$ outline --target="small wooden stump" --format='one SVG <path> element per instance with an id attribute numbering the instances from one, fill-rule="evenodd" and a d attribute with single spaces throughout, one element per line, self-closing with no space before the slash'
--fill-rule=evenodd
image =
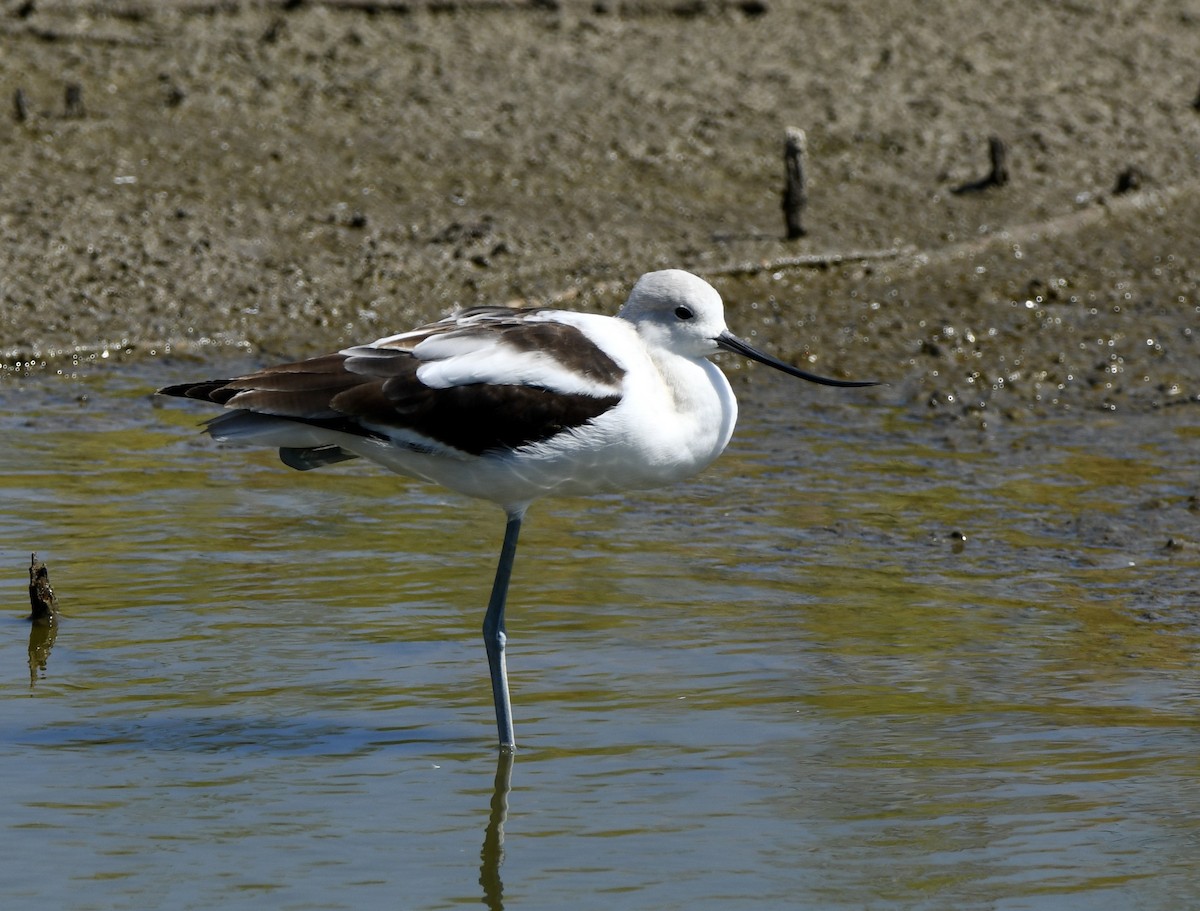
<path id="1" fill-rule="evenodd" d="M 51 586 L 46 565 L 37 559 L 37 554 L 33 552 L 31 556 L 29 592 L 32 611 L 30 619 L 36 623 L 52 624 L 57 622 L 58 606 L 55 594 Z"/>
<path id="2" fill-rule="evenodd" d="M 83 90 L 80 84 L 71 82 L 66 84 L 64 92 L 64 116 L 70 119 L 81 119 L 85 117 L 85 111 L 83 103 Z"/>
<path id="3" fill-rule="evenodd" d="M 1114 195 L 1120 196 L 1140 190 L 1147 179 L 1144 174 L 1138 167 L 1132 165 L 1123 169 L 1118 175 L 1113 191 Z"/>
<path id="4" fill-rule="evenodd" d="M 804 214 L 807 204 L 807 182 L 805 170 L 805 160 L 807 152 L 806 134 L 803 130 L 789 127 L 786 131 L 784 152 L 785 170 L 785 188 L 782 195 L 782 205 L 786 226 L 787 239 L 792 240 L 805 236 L 807 232 L 803 222 Z"/>

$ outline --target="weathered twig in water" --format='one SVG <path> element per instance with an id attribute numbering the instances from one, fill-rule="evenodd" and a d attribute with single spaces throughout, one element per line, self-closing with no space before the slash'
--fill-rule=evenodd
<path id="1" fill-rule="evenodd" d="M 1009 177 L 1006 164 L 1006 146 L 1000 138 L 993 136 L 988 139 L 991 167 L 990 172 L 984 177 L 978 180 L 966 183 L 951 190 L 953 194 L 962 194 L 972 192 L 978 192 L 993 187 L 999 187 L 1007 184 Z"/>
<path id="2" fill-rule="evenodd" d="M 917 253 L 914 247 L 899 247 L 874 250 L 863 250 L 840 253 L 809 254 L 732 264 L 719 268 L 698 270 L 703 276 L 732 276 L 749 275 L 789 268 L 826 268 L 848 263 L 897 258 Z"/>
<path id="3" fill-rule="evenodd" d="M 32 610 L 28 650 L 28 658 L 31 688 L 35 685 L 40 673 L 46 670 L 49 656 L 58 632 L 58 609 L 57 600 L 49 581 L 48 571 L 44 563 L 38 560 L 36 552 L 31 555 L 29 593 Z"/>
<path id="4" fill-rule="evenodd" d="M 50 584 L 47 567 L 44 563 L 38 560 L 36 552 L 31 555 L 31 564 L 29 570 L 29 594 L 32 610 L 30 619 L 36 623 L 49 624 L 57 623 L 58 606 L 55 594 Z"/>
<path id="5" fill-rule="evenodd" d="M 807 233 L 803 223 L 803 218 L 807 203 L 807 180 L 805 170 L 805 159 L 807 152 L 805 131 L 797 128 L 787 128 L 784 149 L 785 175 L 785 188 L 782 195 L 782 205 L 786 226 L 786 238 L 792 240 L 801 237 Z"/>

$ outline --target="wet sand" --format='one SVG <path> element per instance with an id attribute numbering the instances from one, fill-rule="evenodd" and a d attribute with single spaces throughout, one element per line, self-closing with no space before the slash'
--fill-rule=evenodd
<path id="1" fill-rule="evenodd" d="M 423 3 L 67 3 L 8 4 L 0 16 L 0 155 L 0 353 L 9 376 L 125 359 L 157 357 L 294 357 L 393 331 L 461 306 L 502 301 L 612 310 L 642 271 L 677 266 L 708 276 L 726 297 L 733 330 L 824 373 L 888 380 L 880 399 L 975 421 L 1076 409 L 1139 410 L 1200 401 L 1200 67 L 1195 60 L 1200 14 L 1190 0 L 1117 5 L 996 3 L 691 2 Z M 780 206 L 784 130 L 794 125 L 808 133 L 807 236 L 787 242 Z M 1006 145 L 1008 183 L 975 192 L 952 192 L 987 174 L 990 136 Z"/>

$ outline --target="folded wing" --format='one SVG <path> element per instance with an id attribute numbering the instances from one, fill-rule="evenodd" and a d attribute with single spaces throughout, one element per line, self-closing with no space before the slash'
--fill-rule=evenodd
<path id="1" fill-rule="evenodd" d="M 208 423 L 213 437 L 278 444 L 284 463 L 299 469 L 316 468 L 355 456 L 334 442 L 338 433 L 373 438 L 419 451 L 478 456 L 540 442 L 593 420 L 619 403 L 624 370 L 574 326 L 553 320 L 553 312 L 482 307 L 413 331 L 313 359 L 270 367 L 241 377 L 169 386 L 159 392 L 223 405 L 232 410 Z"/>

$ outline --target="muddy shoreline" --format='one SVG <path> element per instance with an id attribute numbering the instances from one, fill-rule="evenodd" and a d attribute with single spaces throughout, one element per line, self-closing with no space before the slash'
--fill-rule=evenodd
<path id="1" fill-rule="evenodd" d="M 1037 415 L 1068 409 L 1139 410 L 1200 402 L 1200 68 L 1194 63 L 1200 15 L 1184 0 L 1099 10 L 1079 5 L 952 3 L 778 3 L 242 3 L 98 4 L 38 1 L 0 11 L 0 91 L 12 104 L 1 121 L 0 352 L 8 378 L 157 356 L 287 358 L 377 336 L 465 305 L 519 301 L 612 311 L 639 273 L 659 267 L 685 267 L 708 277 L 725 294 L 733 329 L 817 370 L 889 381 L 881 396 L 948 416 Z M 807 131 L 811 182 L 804 239 L 784 241 L 782 144 L 787 126 Z M 970 194 L 951 191 L 986 174 L 989 136 L 1002 137 L 1008 152 L 1008 183 Z"/>

